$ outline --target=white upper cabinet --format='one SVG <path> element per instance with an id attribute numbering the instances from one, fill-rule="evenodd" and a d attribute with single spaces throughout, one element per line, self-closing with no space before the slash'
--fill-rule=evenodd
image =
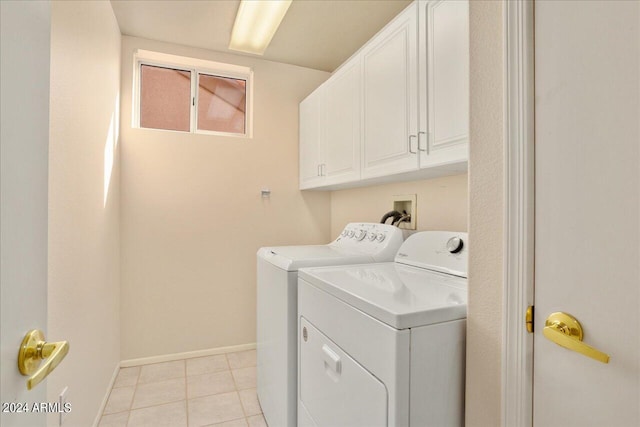
<path id="1" fill-rule="evenodd" d="M 469 41 L 467 0 L 418 0 L 410 5 L 375 36 L 300 105 L 300 188 L 336 189 L 376 183 L 435 177 L 466 172 L 469 143 Z"/>
<path id="2" fill-rule="evenodd" d="M 414 3 L 400 14 L 363 49 L 360 55 L 362 59 L 363 114 L 364 120 L 363 132 L 364 136 L 362 178 L 376 177 L 418 169 L 417 142 L 418 96 L 417 34 L 417 4 Z"/>
<path id="3" fill-rule="evenodd" d="M 321 156 L 321 144 L 322 134 L 325 128 L 324 123 L 322 123 L 321 106 L 321 102 L 324 95 L 324 87 L 321 86 L 301 102 L 299 108 L 299 165 L 300 189 L 314 188 L 322 185 L 321 166 L 322 161 Z"/>
<path id="4" fill-rule="evenodd" d="M 447 0 L 428 1 L 419 0 L 420 26 L 419 51 L 423 53 L 420 57 L 420 168 L 466 163 L 468 156 L 469 130 L 469 53 L 468 2 Z"/>
<path id="5" fill-rule="evenodd" d="M 340 184 L 360 180 L 361 120 L 361 108 L 360 61 L 350 61 L 337 71 L 318 89 L 300 103 L 300 189 Z"/>
<path id="6" fill-rule="evenodd" d="M 333 75 L 325 84 L 325 119 L 323 164 L 324 184 L 330 185 L 353 181 L 360 179 L 361 127 L 361 92 L 360 77 L 361 69 L 359 60 L 354 60 L 346 64 Z"/>

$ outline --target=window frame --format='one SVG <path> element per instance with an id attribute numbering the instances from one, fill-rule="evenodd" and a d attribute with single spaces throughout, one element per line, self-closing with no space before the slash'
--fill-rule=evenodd
<path id="1" fill-rule="evenodd" d="M 134 55 L 133 106 L 132 127 L 145 130 L 197 134 L 252 139 L 253 85 L 253 72 L 252 68 L 197 59 L 144 51 L 138 51 Z M 141 70 L 143 65 L 188 72 L 191 74 L 190 88 L 191 92 L 190 115 L 190 126 L 189 131 L 142 127 L 140 123 L 141 101 Z M 198 87 L 200 74 L 223 78 L 245 80 L 245 104 L 244 133 L 226 132 L 198 129 L 198 115 L 199 95 Z"/>

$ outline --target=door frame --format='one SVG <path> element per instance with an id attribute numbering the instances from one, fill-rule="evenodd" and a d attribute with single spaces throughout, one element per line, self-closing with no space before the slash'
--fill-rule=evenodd
<path id="1" fill-rule="evenodd" d="M 503 3 L 504 99 L 504 221 L 503 308 L 502 389 L 501 426 L 531 427 L 533 420 L 533 334 L 526 331 L 525 314 L 527 307 L 534 305 L 534 183 L 534 128 L 534 0 L 511 0 Z"/>

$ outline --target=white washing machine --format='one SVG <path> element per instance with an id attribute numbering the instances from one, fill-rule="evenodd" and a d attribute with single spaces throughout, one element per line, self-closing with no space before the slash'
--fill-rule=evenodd
<path id="1" fill-rule="evenodd" d="M 412 235 L 403 243 L 393 262 L 372 264 L 303 269 L 299 273 L 299 367 L 298 426 L 334 427 L 419 426 L 462 426 L 464 422 L 465 335 L 467 298 L 467 233 L 443 232 L 421 232 Z"/>
<path id="2" fill-rule="evenodd" d="M 392 261 L 403 240 L 402 230 L 394 226 L 374 223 L 350 223 L 334 241 L 326 245 L 270 247 L 261 248 L 257 255 L 257 393 L 267 424 L 272 427 L 296 426 L 297 392 L 297 325 L 298 269 L 304 267 L 369 263 L 388 261 Z"/>

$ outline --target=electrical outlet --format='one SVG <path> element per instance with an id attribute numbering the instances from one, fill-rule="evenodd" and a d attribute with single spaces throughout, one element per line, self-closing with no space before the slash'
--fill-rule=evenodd
<path id="1" fill-rule="evenodd" d="M 65 387 L 62 391 L 59 396 L 59 426 L 62 426 L 64 422 L 66 419 L 67 414 L 68 398 L 68 386 L 65 386 Z"/>
<path id="2" fill-rule="evenodd" d="M 412 194 L 408 195 L 393 195 L 393 209 L 401 213 L 410 215 L 410 221 L 398 223 L 399 228 L 410 230 L 416 230 L 416 209 L 417 199 L 416 194 Z"/>

